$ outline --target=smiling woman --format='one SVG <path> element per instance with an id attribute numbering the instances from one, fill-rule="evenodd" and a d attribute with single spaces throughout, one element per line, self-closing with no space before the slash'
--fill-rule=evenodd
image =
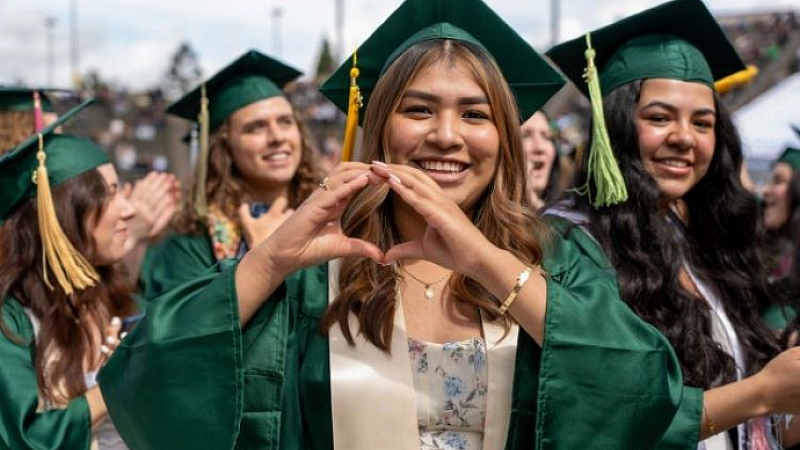
<path id="1" fill-rule="evenodd" d="M 564 83 L 554 70 L 515 32 L 480 0 L 407 0 L 358 49 L 358 68 L 365 109 L 360 161 L 343 163 L 274 233 L 235 264 L 225 263 L 149 304 L 146 315 L 100 375 L 104 396 L 123 437 L 136 449 L 186 448 L 404 450 L 597 449 L 658 448 L 679 407 L 697 405 L 698 390 L 683 388 L 677 360 L 663 335 L 640 319 L 619 299 L 615 280 L 597 245 L 579 230 L 548 229 L 529 205 L 519 119 L 532 115 Z M 348 61 L 325 83 L 323 90 L 343 111 L 349 107 L 352 66 Z M 692 439 L 681 429 L 677 440 Z"/>
<path id="2" fill-rule="evenodd" d="M 758 249 L 763 237 L 755 199 L 741 184 L 742 147 L 730 115 L 714 89 L 714 81 L 745 67 L 709 11 L 700 0 L 675 0 L 591 32 L 606 118 L 595 116 L 596 125 L 605 121 L 612 150 L 628 188 L 629 197 L 616 204 L 594 207 L 586 197 L 574 195 L 549 212 L 587 230 L 600 244 L 616 270 L 621 296 L 639 316 L 658 328 L 669 339 L 680 361 L 685 384 L 704 390 L 694 407 L 679 414 L 672 429 L 683 429 L 692 439 L 681 448 L 758 450 L 790 447 L 800 441 L 800 425 L 795 421 L 784 427 L 785 415 L 800 413 L 800 348 L 784 351 L 760 317 L 759 310 L 775 299 L 768 285 L 768 267 Z M 573 63 L 584 54 L 589 39 L 582 37 L 552 48 L 548 53 L 579 87 L 585 87 L 581 69 Z M 579 182 L 595 189 L 585 156 Z"/>
<path id="3" fill-rule="evenodd" d="M 208 144 L 202 148 L 197 163 L 197 174 L 183 209 L 176 219 L 176 232 L 149 250 L 145 257 L 140 277 L 144 298 L 150 299 L 199 275 L 218 261 L 227 258 L 238 258 L 267 237 L 312 191 L 321 177 L 312 141 L 281 88 L 301 74 L 297 71 L 252 49 L 172 105 L 167 112 L 189 120 L 196 120 L 207 104 L 208 117 L 205 122 L 211 135 L 201 138 L 201 143 L 207 139 Z"/>
<path id="4" fill-rule="evenodd" d="M 63 116 L 39 135 L 29 137 L 0 160 L 0 284 L 0 425 L 0 448 L 27 450 L 50 448 L 117 450 L 127 449 L 107 415 L 107 410 L 94 377 L 118 342 L 121 322 L 118 317 L 131 315 L 136 311 L 125 277 L 115 267 L 125 253 L 125 244 L 128 237 L 127 223 L 133 216 L 134 209 L 118 187 L 117 175 L 105 152 L 86 139 L 54 133 L 54 129 L 80 110 L 86 103 Z"/>

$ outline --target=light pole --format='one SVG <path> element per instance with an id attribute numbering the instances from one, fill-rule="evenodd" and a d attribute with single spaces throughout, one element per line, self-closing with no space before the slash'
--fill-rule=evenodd
<path id="1" fill-rule="evenodd" d="M 276 57 L 280 58 L 282 57 L 281 38 L 281 31 L 280 26 L 281 18 L 283 13 L 283 9 L 279 7 L 274 7 L 271 14 L 273 21 L 273 53 Z"/>
<path id="2" fill-rule="evenodd" d="M 345 56 L 344 35 L 344 0 L 335 0 L 335 24 L 336 40 L 334 52 L 334 60 L 338 62 L 342 60 Z"/>
<path id="3" fill-rule="evenodd" d="M 551 0 L 551 47 L 558 44 L 560 40 L 560 0 Z"/>
<path id="4" fill-rule="evenodd" d="M 54 86 L 55 60 L 55 53 L 54 48 L 55 44 L 54 33 L 54 28 L 57 22 L 56 17 L 49 16 L 45 18 L 46 40 L 46 50 L 47 72 L 46 82 L 48 86 Z"/>
<path id="5" fill-rule="evenodd" d="M 69 0 L 70 18 L 70 64 L 73 86 L 76 89 L 80 87 L 81 81 L 79 62 L 79 49 L 78 26 L 78 21 L 77 0 Z"/>

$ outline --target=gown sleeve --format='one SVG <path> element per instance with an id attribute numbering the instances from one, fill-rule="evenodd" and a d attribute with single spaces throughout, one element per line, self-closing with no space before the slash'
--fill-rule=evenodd
<path id="1" fill-rule="evenodd" d="M 156 297 L 200 276 L 217 263 L 213 253 L 209 239 L 206 235 L 182 235 L 174 234 L 165 238 L 155 246 L 148 248 L 141 267 L 139 283 L 142 297 L 145 301 L 149 301 Z"/>
<path id="2" fill-rule="evenodd" d="M 0 449 L 29 450 L 72 449 L 76 450 L 89 449 L 92 438 L 91 419 L 87 401 L 83 395 L 74 399 L 64 408 L 42 411 L 38 411 L 39 402 L 37 380 L 34 359 L 35 350 L 33 329 L 29 319 L 20 305 L 16 301 L 8 299 L 2 307 L 2 321 L 10 336 L 0 331 Z"/>
<path id="3" fill-rule="evenodd" d="M 238 300 L 235 285 L 236 260 L 223 260 L 201 276 L 155 299 L 148 304 L 147 313 L 120 345 L 97 378 L 111 417 L 119 433 L 130 448 L 140 450 L 158 450 L 170 448 L 205 448 L 219 450 L 238 448 L 272 448 L 247 445 L 259 440 L 253 437 L 253 429 L 259 427 L 257 435 L 277 439 L 280 422 L 280 395 L 282 391 L 282 372 L 264 369 L 252 370 L 252 358 L 266 358 L 279 366 L 282 349 L 259 346 L 259 342 L 285 342 L 285 336 L 270 338 L 270 334 L 287 334 L 287 289 L 285 283 L 271 296 L 242 330 L 239 323 Z"/>
<path id="4" fill-rule="evenodd" d="M 599 246 L 579 228 L 554 226 L 556 231 L 543 265 L 547 275 L 547 303 L 544 340 L 541 349 L 528 335 L 520 337 L 518 358 L 524 358 L 515 375 L 517 394 L 528 391 L 530 395 L 515 395 L 514 405 L 517 420 L 512 419 L 510 441 L 534 440 L 540 449 L 594 449 L 657 448 L 680 408 L 697 410 L 696 396 L 685 394 L 679 361 L 666 338 L 656 329 L 637 316 L 619 296 L 615 274 Z M 687 422 L 673 432 L 685 432 L 693 427 Z M 692 439 L 687 436 L 676 441 L 686 442 Z"/>

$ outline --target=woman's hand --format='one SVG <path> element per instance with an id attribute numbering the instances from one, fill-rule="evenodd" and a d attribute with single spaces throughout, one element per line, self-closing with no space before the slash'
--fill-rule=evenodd
<path id="1" fill-rule="evenodd" d="M 752 377 L 754 381 L 758 381 L 762 395 L 764 406 L 769 413 L 781 413 L 800 414 L 800 347 L 795 347 L 781 353 L 771 361 L 757 374 Z"/>
<path id="2" fill-rule="evenodd" d="M 387 251 L 384 259 L 386 263 L 405 258 L 428 260 L 459 273 L 475 278 L 479 267 L 481 256 L 494 247 L 456 203 L 447 197 L 435 181 L 420 170 L 406 165 L 388 165 L 376 162 L 372 164 L 372 171 L 384 178 L 394 192 L 426 221 L 427 228 L 421 240 L 402 243 L 393 247 Z"/>
<path id="3" fill-rule="evenodd" d="M 121 339 L 120 334 L 122 323 L 121 319 L 115 315 L 111 320 L 108 326 L 105 327 L 105 334 L 103 343 L 100 348 L 101 352 L 101 365 L 105 364 L 119 345 Z"/>
<path id="4" fill-rule="evenodd" d="M 175 176 L 168 173 L 150 172 L 147 176 L 136 182 L 134 186 L 127 185 L 125 193 L 136 211 L 136 215 L 129 221 L 129 227 L 131 231 L 131 238 L 128 245 L 131 248 L 140 243 L 144 243 L 158 239 L 167 228 L 175 213 L 180 200 L 180 185 Z"/>
<path id="5" fill-rule="evenodd" d="M 341 257 L 367 257 L 379 263 L 383 262 L 383 253 L 375 244 L 346 236 L 342 231 L 340 219 L 344 210 L 353 196 L 369 184 L 384 184 L 384 179 L 370 171 L 368 165 L 360 163 L 342 163 L 322 182 L 320 187 L 265 240 L 246 254 L 241 261 L 236 272 L 236 288 L 239 301 L 240 324 L 244 326 L 263 303 L 278 287 L 289 274 L 303 268 Z"/>
<path id="6" fill-rule="evenodd" d="M 244 236 L 249 248 L 254 248 L 272 234 L 295 210 L 288 207 L 288 199 L 281 197 L 274 201 L 266 213 L 257 218 L 253 218 L 250 212 L 250 205 L 247 203 L 241 205 L 238 212 Z"/>

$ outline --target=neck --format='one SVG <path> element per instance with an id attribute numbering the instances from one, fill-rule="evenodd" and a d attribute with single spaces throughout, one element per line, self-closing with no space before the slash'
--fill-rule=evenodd
<path id="1" fill-rule="evenodd" d="M 251 201 L 264 203 L 270 205 L 280 197 L 289 198 L 289 185 L 287 184 L 278 186 L 270 185 L 258 185 L 251 183 L 246 183 L 245 189 Z"/>

